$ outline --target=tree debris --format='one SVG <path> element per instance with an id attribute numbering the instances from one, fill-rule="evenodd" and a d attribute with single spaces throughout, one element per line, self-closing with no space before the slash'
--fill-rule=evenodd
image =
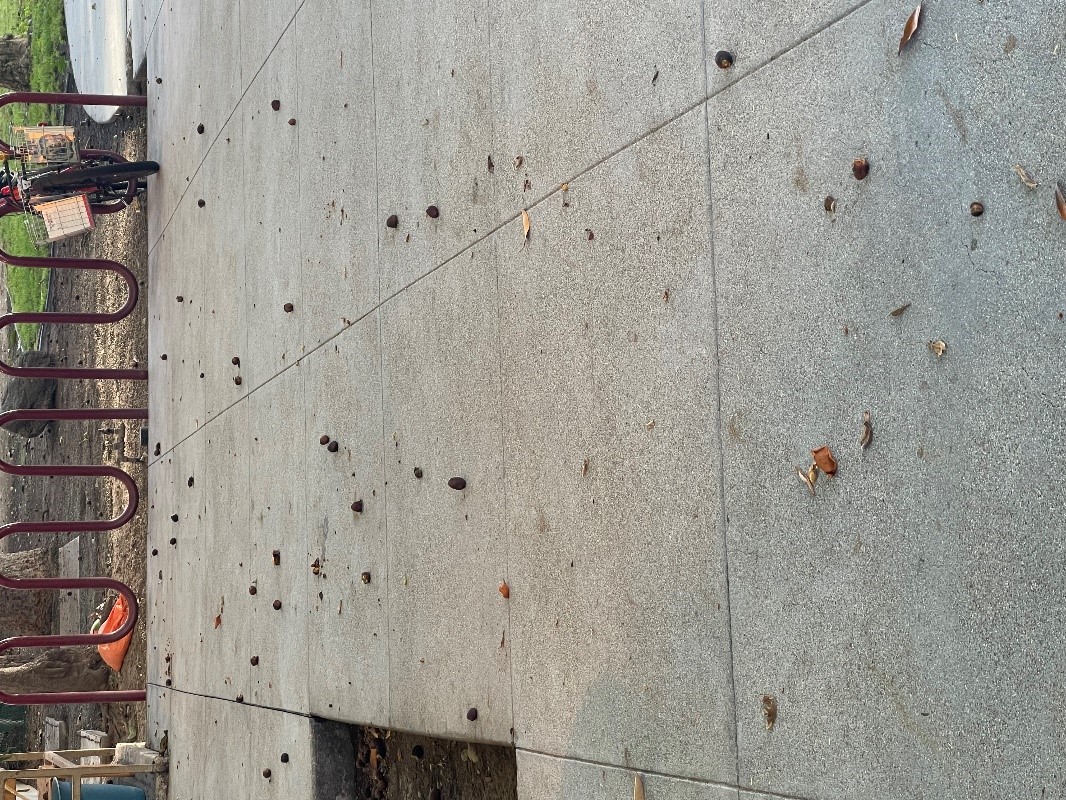
<path id="1" fill-rule="evenodd" d="M 899 45 L 898 54 L 901 54 L 903 49 L 911 40 L 917 31 L 921 20 L 922 5 L 920 3 L 908 18 L 905 24 L 902 36 Z"/>
<path id="2" fill-rule="evenodd" d="M 1018 177 L 1021 182 L 1030 189 L 1034 189 L 1038 187 L 1038 183 L 1027 171 L 1021 164 L 1015 164 L 1012 169 Z"/>
<path id="3" fill-rule="evenodd" d="M 860 441 L 860 447 L 864 449 L 868 448 L 872 440 L 873 431 L 871 421 L 871 414 L 869 410 L 863 411 L 863 426 L 862 435 Z"/>

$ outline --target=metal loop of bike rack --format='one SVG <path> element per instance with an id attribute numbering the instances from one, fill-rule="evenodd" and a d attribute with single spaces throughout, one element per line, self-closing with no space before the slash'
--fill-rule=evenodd
<path id="1" fill-rule="evenodd" d="M 17 533 L 98 532 L 119 529 L 135 515 L 140 497 L 133 477 L 120 468 L 103 465 L 15 465 L 0 459 L 0 472 L 14 475 L 68 477 L 111 477 L 123 484 L 127 493 L 127 506 L 116 518 L 105 520 L 33 521 L 9 523 L 0 527 L 0 540 Z M 14 648 L 33 648 L 107 644 L 120 640 L 134 630 L 139 612 L 135 593 L 123 582 L 105 577 L 15 579 L 0 575 L 0 587 L 19 590 L 52 589 L 110 589 L 126 598 L 130 616 L 118 630 L 108 634 L 17 636 L 0 641 L 0 654 Z M 0 316 L 0 330 L 17 323 L 106 324 L 124 319 L 135 307 L 139 296 L 136 278 L 128 268 L 115 261 L 104 259 L 14 256 L 0 249 L 0 261 L 13 266 L 64 269 L 109 270 L 119 275 L 127 285 L 127 302 L 114 312 L 19 312 Z M 63 704 L 97 702 L 137 702 L 146 700 L 146 690 L 112 690 L 77 692 L 50 692 L 13 695 L 0 690 L 0 702 L 14 705 Z M 73 420 L 148 419 L 148 409 L 20 409 L 0 414 L 0 427 L 18 420 Z M 27 378 L 148 380 L 147 370 L 49 367 L 15 367 L 0 360 L 0 373 Z M 14 102 L 78 105 L 146 106 L 146 96 L 83 95 L 74 93 L 14 92 L 0 96 L 0 107 Z M 93 207 L 94 213 L 110 213 L 124 209 L 128 203 L 118 201 Z M 124 161 L 120 155 L 107 151 L 85 150 L 86 155 Z M 0 138 L 0 154 L 11 155 L 12 147 Z"/>
<path id="2" fill-rule="evenodd" d="M 0 540 L 19 533 L 99 532 L 119 529 L 135 515 L 139 502 L 139 495 L 134 478 L 120 468 L 103 465 L 15 465 L 0 458 L 0 472 L 13 475 L 69 477 L 108 477 L 116 479 L 125 487 L 128 499 L 125 509 L 115 518 L 104 520 L 30 521 L 10 523 L 0 527 Z M 0 587 L 19 590 L 52 589 L 110 589 L 125 596 L 129 610 L 129 617 L 119 629 L 109 634 L 90 634 L 17 636 L 0 641 L 0 654 L 14 648 L 27 648 L 106 644 L 120 640 L 133 630 L 138 618 L 138 602 L 132 589 L 118 580 L 104 577 L 15 579 L 0 575 Z M 101 691 L 32 693 L 13 695 L 0 690 L 0 702 L 17 705 L 144 701 L 146 697 L 146 690 L 105 690 Z M 10 422 L 22 420 L 81 420 L 148 419 L 148 409 L 44 409 L 40 410 L 17 410 L 0 414 L 0 428 Z"/>

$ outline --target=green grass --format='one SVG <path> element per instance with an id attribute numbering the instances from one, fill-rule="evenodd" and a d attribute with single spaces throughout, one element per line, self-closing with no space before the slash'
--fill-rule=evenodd
<path id="1" fill-rule="evenodd" d="M 31 87 L 34 91 L 61 91 L 68 64 L 63 53 L 66 42 L 66 35 L 62 0 L 0 0 L 0 34 L 11 33 L 18 36 L 25 35 L 32 19 L 31 54 L 32 58 Z M 6 282 L 12 309 L 16 311 L 43 311 L 47 295 L 48 269 L 7 267 Z M 61 109 L 40 105 L 14 104 L 0 108 L 0 137 L 7 139 L 11 125 L 33 125 L 41 121 L 60 122 Z M 25 229 L 21 214 L 0 218 L 0 241 L 7 252 L 17 255 L 45 255 L 47 250 L 35 246 Z M 16 328 L 19 341 L 25 349 L 33 348 L 37 337 L 38 324 L 18 324 Z"/>

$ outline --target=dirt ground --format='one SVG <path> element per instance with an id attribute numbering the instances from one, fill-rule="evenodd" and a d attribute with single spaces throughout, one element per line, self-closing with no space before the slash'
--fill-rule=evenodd
<path id="1" fill-rule="evenodd" d="M 28 441 L 0 432 L 0 445 L 13 463 L 60 464 L 107 464 L 123 468 L 135 478 L 143 496 L 135 519 L 116 532 L 81 535 L 81 575 L 115 577 L 133 588 L 144 608 L 147 529 L 145 452 L 140 437 L 141 420 L 122 420 L 120 411 L 114 421 L 52 423 L 52 428 L 39 438 Z M 44 325 L 41 346 L 66 366 L 143 367 L 147 360 L 146 282 L 147 278 L 147 217 L 143 199 L 123 212 L 98 218 L 98 227 L 92 234 L 57 244 L 56 255 L 106 257 L 127 265 L 137 276 L 143 296 L 132 314 L 117 324 L 102 326 Z M 105 479 L 66 480 L 2 475 L 0 479 L 0 500 L 4 520 L 78 520 L 113 517 L 122 511 L 126 498 L 121 485 Z M 28 745 L 40 745 L 44 715 L 66 719 L 72 747 L 81 746 L 73 740 L 77 729 L 90 728 L 108 731 L 116 742 L 144 739 L 146 729 L 144 704 L 119 704 L 104 706 L 32 707 L 28 719 Z M 114 310 L 125 301 L 125 282 L 110 273 L 54 270 L 48 310 Z M 67 111 L 67 124 L 76 124 L 81 145 L 116 150 L 131 160 L 144 158 L 146 125 L 143 108 L 123 112 L 111 125 L 97 125 L 78 108 Z M 56 407 L 147 408 L 146 382 L 108 381 L 60 381 Z M 143 618 L 139 623 L 121 673 L 112 675 L 111 688 L 144 688 L 146 643 Z M 71 540 L 74 535 L 58 531 L 54 534 L 18 535 L 4 540 L 4 549 L 17 550 L 45 546 L 57 548 Z M 103 593 L 85 591 L 80 602 L 84 632 L 89 630 L 89 614 L 103 598 Z M 58 615 L 53 630 L 58 633 Z"/>

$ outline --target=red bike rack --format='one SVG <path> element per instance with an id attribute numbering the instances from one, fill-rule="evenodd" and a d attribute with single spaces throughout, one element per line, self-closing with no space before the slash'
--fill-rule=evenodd
<path id="1" fill-rule="evenodd" d="M 0 472 L 14 475 L 70 477 L 111 477 L 124 485 L 128 498 L 124 511 L 111 520 L 30 521 L 0 525 L 0 540 L 18 533 L 100 532 L 121 528 L 135 515 L 140 497 L 133 477 L 120 468 L 101 465 L 14 465 L 0 459 Z M 136 305 L 139 293 L 136 278 L 128 268 L 115 261 L 103 259 L 14 256 L 0 249 L 0 261 L 18 267 L 45 267 L 55 269 L 107 270 L 118 274 L 127 284 L 127 299 L 120 309 L 112 312 L 19 312 L 0 316 L 0 330 L 17 323 L 101 324 L 114 323 L 126 317 Z M 117 630 L 108 634 L 17 636 L 0 641 L 0 654 L 11 649 L 106 644 L 120 640 L 133 630 L 139 613 L 135 593 L 123 582 L 104 577 L 15 579 L 0 575 L 0 586 L 12 589 L 110 589 L 126 597 L 130 618 Z M 109 690 L 103 691 L 34 693 L 14 695 L 0 691 L 0 702 L 18 705 L 145 701 L 146 690 Z M 0 360 L 0 373 L 27 378 L 148 380 L 148 370 L 134 369 L 15 367 Z M 148 419 L 148 409 L 46 409 L 42 410 L 16 410 L 0 414 L 0 428 L 10 422 L 22 420 L 73 420 Z M 85 105 L 147 106 L 146 96 L 83 95 L 74 93 L 47 93 L 15 92 L 0 96 L 0 107 L 15 102 Z M 127 207 L 122 201 L 93 207 L 94 213 L 112 213 Z M 86 155 L 124 161 L 120 154 L 86 149 Z M 0 153 L 8 155 L 13 152 L 9 144 L 0 138 Z M 1 217 L 18 209 L 1 211 Z"/>

